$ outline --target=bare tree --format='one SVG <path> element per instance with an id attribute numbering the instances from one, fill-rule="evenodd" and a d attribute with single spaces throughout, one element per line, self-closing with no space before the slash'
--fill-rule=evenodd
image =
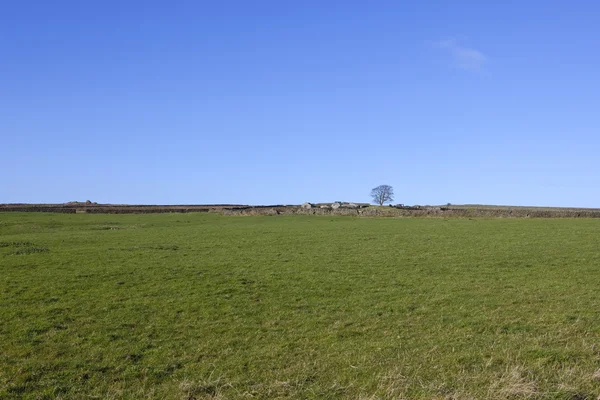
<path id="1" fill-rule="evenodd" d="M 373 201 L 381 206 L 385 203 L 391 202 L 395 199 L 393 197 L 394 195 L 392 186 L 386 185 L 381 185 L 371 190 L 371 196 L 373 199 Z"/>

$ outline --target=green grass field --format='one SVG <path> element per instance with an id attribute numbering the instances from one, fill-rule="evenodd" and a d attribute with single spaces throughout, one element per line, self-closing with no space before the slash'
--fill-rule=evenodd
<path id="1" fill-rule="evenodd" d="M 0 398 L 131 399 L 275 398 L 330 399 L 596 399 L 600 388 L 600 220 L 578 219 L 387 219 L 315 216 L 227 217 L 215 214 L 115 215 L 5 214 L 0 214 Z"/>

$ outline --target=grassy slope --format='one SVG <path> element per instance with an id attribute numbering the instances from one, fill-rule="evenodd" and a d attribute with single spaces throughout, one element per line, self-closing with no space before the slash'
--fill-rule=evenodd
<path id="1" fill-rule="evenodd" d="M 301 216 L 269 217 L 225 217 L 213 214 L 157 215 L 90 215 L 0 214 L 0 398 L 157 398 L 402 398 L 492 398 L 593 399 L 600 391 L 593 374 L 600 368 L 600 251 L 600 222 L 593 220 L 506 220 L 380 219 Z"/>

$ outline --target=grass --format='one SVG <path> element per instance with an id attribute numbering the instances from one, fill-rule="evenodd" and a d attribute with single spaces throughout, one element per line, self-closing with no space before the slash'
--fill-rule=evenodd
<path id="1" fill-rule="evenodd" d="M 173 399 L 237 398 L 358 399 L 595 399 L 600 392 L 600 221 L 585 219 L 380 219 L 320 216 L 226 217 L 214 214 L 123 215 L 0 213 L 0 399 L 160 398 Z"/>

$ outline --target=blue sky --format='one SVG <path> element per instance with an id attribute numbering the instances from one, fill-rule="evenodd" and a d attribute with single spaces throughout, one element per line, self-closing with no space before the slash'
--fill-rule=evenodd
<path id="1" fill-rule="evenodd" d="M 600 54 L 598 50 L 600 3 L 552 1 L 461 2 L 267 1 L 26 1 L 0 2 L 0 202 L 62 202 L 88 199 L 99 202 L 160 204 L 211 203 L 292 204 L 307 201 L 369 201 L 370 188 L 387 183 L 395 188 L 397 202 L 408 204 L 471 203 L 600 207 L 600 134 Z"/>

